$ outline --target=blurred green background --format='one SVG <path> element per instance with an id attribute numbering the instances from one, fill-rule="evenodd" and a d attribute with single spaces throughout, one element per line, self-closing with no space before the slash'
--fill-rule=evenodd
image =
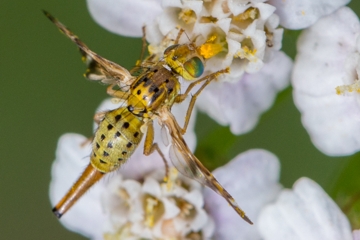
<path id="1" fill-rule="evenodd" d="M 41 13 L 42 8 L 49 11 L 71 29 L 96 52 L 128 68 L 132 67 L 139 55 L 141 43 L 139 39 L 125 38 L 109 33 L 94 22 L 88 13 L 85 1 L 39 1 L 1 1 L 0 6 L 0 67 L 1 85 L 0 90 L 1 102 L 0 135 L 1 163 L 0 172 L 0 239 L 85 239 L 80 236 L 65 229 L 52 214 L 48 194 L 51 166 L 54 156 L 58 137 L 67 132 L 76 132 L 87 136 L 91 136 L 94 111 L 106 96 L 104 86 L 87 81 L 82 76 L 85 68 L 74 45 L 56 30 L 55 26 Z M 317 182 L 329 193 L 336 198 L 339 192 L 346 192 L 345 187 L 349 181 L 353 183 L 352 190 L 359 192 L 358 156 L 336 158 L 328 157 L 319 152 L 312 144 L 300 121 L 300 114 L 294 106 L 290 88 L 279 94 L 275 106 L 262 116 L 260 123 L 252 133 L 241 136 L 233 136 L 226 127 L 222 127 L 200 113 L 201 126 L 197 125 L 196 129 L 199 142 L 196 153 L 200 159 L 206 159 L 205 164 L 212 169 L 228 161 L 241 152 L 253 148 L 264 148 L 276 154 L 282 163 L 281 182 L 286 187 L 291 187 L 295 180 L 302 176 L 310 177 Z M 284 49 L 289 55 L 294 56 L 297 32 L 285 32 L 284 41 Z M 360 15 L 360 2 L 354 2 L 349 5 Z"/>

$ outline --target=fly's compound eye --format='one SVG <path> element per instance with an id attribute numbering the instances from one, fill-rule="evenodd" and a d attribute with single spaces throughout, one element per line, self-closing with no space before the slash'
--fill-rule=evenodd
<path id="1" fill-rule="evenodd" d="M 165 49 L 164 54 L 164 55 L 168 55 L 170 51 L 178 47 L 179 45 L 180 44 L 175 44 L 171 46 L 169 46 L 169 47 Z"/>
<path id="2" fill-rule="evenodd" d="M 201 58 L 195 57 L 194 57 L 190 59 L 183 64 L 184 68 L 189 74 L 191 76 L 194 78 L 197 78 L 201 76 L 204 70 L 204 65 L 200 59 Z"/>

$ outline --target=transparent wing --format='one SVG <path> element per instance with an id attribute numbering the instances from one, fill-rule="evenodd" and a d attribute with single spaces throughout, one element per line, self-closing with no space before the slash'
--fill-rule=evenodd
<path id="1" fill-rule="evenodd" d="M 176 168 L 183 174 L 188 177 L 197 181 L 207 186 L 213 190 L 225 199 L 244 220 L 251 224 L 252 224 L 251 220 L 246 216 L 244 211 L 240 208 L 233 198 L 220 184 L 217 180 L 206 167 L 204 167 L 200 161 L 196 157 L 189 149 L 181 134 L 180 129 L 174 117 L 170 111 L 165 107 L 160 109 L 159 114 L 160 122 L 168 128 L 171 139 L 171 144 L 170 156 L 171 160 Z"/>
<path id="2" fill-rule="evenodd" d="M 88 68 L 84 76 L 91 80 L 100 81 L 107 84 L 114 84 L 118 85 L 121 89 L 125 88 L 130 85 L 136 79 L 129 72 L 128 70 L 115 63 L 104 58 L 92 51 L 74 34 L 64 25 L 51 15 L 48 12 L 44 11 L 44 13 L 59 29 L 63 33 L 73 41 L 77 45 L 81 52 L 83 61 L 87 64 Z"/>

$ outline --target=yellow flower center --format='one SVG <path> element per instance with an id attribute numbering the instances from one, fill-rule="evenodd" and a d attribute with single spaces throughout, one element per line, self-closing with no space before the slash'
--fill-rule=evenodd
<path id="1" fill-rule="evenodd" d="M 182 9 L 182 11 L 181 11 L 178 16 L 180 21 L 181 20 L 186 24 L 190 24 L 196 22 L 196 15 L 194 11 L 190 9 Z"/>
<path id="2" fill-rule="evenodd" d="M 234 56 L 235 58 L 237 57 L 243 59 L 245 58 L 250 60 L 251 59 L 252 59 L 255 54 L 256 54 L 257 50 L 254 46 L 251 39 L 249 38 L 245 38 L 241 43 L 241 47 L 242 51 L 238 51 Z"/>
<path id="3" fill-rule="evenodd" d="M 336 90 L 336 94 L 340 95 L 341 94 L 345 94 L 345 92 L 349 92 L 350 93 L 355 92 L 360 93 L 360 81 L 356 79 L 354 83 L 349 85 L 345 85 L 339 86 L 335 88 Z"/>
<path id="4" fill-rule="evenodd" d="M 198 53 L 204 57 L 206 59 L 210 58 L 223 51 L 225 51 L 225 42 L 223 42 L 219 41 L 217 35 L 211 35 L 205 43 L 198 47 Z"/>
<path id="5" fill-rule="evenodd" d="M 158 217 L 162 215 L 164 211 L 162 209 L 161 211 L 161 206 L 159 203 L 158 199 L 155 198 L 151 196 L 149 196 L 145 198 L 145 225 L 151 228 L 155 225 L 156 222 Z"/>
<path id="6" fill-rule="evenodd" d="M 259 13 L 258 9 L 254 8 L 252 8 L 252 7 L 248 9 L 244 12 L 238 15 L 233 17 L 233 20 L 236 21 L 255 20 L 253 19 L 256 19 L 258 17 Z"/>

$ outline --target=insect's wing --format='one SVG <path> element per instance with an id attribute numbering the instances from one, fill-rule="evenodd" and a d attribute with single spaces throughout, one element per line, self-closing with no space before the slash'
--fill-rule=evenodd
<path id="1" fill-rule="evenodd" d="M 207 186 L 213 190 L 225 199 L 244 220 L 251 224 L 252 224 L 251 220 L 246 216 L 244 211 L 240 209 L 240 208 L 233 198 L 220 184 L 207 168 L 202 165 L 202 164 L 190 150 L 188 147 L 181 134 L 180 129 L 172 113 L 165 108 L 162 108 L 159 113 L 160 122 L 165 125 L 168 129 L 171 137 L 171 144 L 170 156 L 171 160 L 176 168 L 183 174 L 189 178 L 194 179 L 203 184 Z"/>
<path id="2" fill-rule="evenodd" d="M 115 63 L 104 58 L 92 51 L 74 34 L 64 25 L 47 12 L 45 10 L 44 13 L 59 29 L 63 33 L 73 41 L 77 45 L 81 52 L 83 61 L 89 66 L 84 76 L 91 80 L 100 81 L 107 84 L 117 84 L 122 89 L 127 86 L 130 86 L 135 79 L 129 72 L 128 70 Z"/>

